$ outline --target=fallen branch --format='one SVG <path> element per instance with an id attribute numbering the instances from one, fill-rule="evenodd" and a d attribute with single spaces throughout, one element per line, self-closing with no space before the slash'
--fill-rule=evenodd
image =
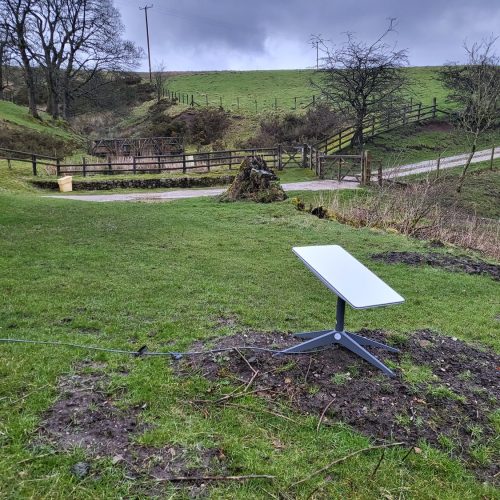
<path id="1" fill-rule="evenodd" d="M 335 399 L 334 397 L 328 404 L 327 404 L 322 413 L 318 422 L 317 426 L 316 431 L 319 432 L 320 427 L 326 413 L 330 406 L 334 403 Z"/>
<path id="2" fill-rule="evenodd" d="M 331 462 L 322 468 L 315 471 L 311 474 L 304 478 L 292 484 L 291 487 L 301 484 L 322 473 L 328 471 L 332 467 L 337 464 L 345 461 L 352 457 L 360 454 L 366 452 L 377 449 L 381 449 L 398 446 L 405 445 L 405 442 L 397 442 L 388 444 L 371 446 L 353 452 L 343 457 L 337 459 Z"/>
<path id="3" fill-rule="evenodd" d="M 212 481 L 242 481 L 252 479 L 275 479 L 275 476 L 269 475 L 249 474 L 251 475 L 231 476 L 219 476 L 221 475 L 213 476 L 177 476 L 169 478 L 160 478 L 152 476 L 155 481 L 162 482 L 189 482 Z"/>

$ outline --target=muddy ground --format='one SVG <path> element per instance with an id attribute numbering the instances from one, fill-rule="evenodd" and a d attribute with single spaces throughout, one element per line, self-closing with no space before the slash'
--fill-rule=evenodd
<path id="1" fill-rule="evenodd" d="M 49 444 L 60 450 L 70 450 L 76 447 L 80 447 L 86 450 L 88 461 L 74 464 L 72 472 L 80 478 L 90 474 L 98 475 L 99 464 L 93 459 L 111 458 L 112 463 L 123 467 L 125 475 L 129 478 L 150 479 L 154 484 L 155 479 L 164 480 L 180 476 L 197 477 L 221 473 L 224 469 L 223 456 L 220 450 L 203 448 L 187 449 L 177 445 L 166 445 L 160 448 L 140 445 L 134 442 L 135 438 L 146 430 L 146 426 L 140 423 L 141 407 L 122 408 L 118 407 L 114 396 L 109 392 L 109 378 L 104 371 L 106 365 L 88 361 L 75 365 L 74 374 L 60 378 L 58 386 L 60 397 L 53 406 L 45 415 L 36 440 L 32 445 Z M 187 483 L 192 494 L 198 494 L 200 487 L 199 482 Z M 159 482 L 154 488 L 160 491 L 165 483 Z M 148 494 L 159 493 L 150 488 Z"/>
<path id="2" fill-rule="evenodd" d="M 271 407 L 276 399 L 289 405 L 294 411 L 324 417 L 321 425 L 330 425 L 338 421 L 345 422 L 364 434 L 379 440 L 401 440 L 413 445 L 423 440 L 447 452 L 453 457 L 464 459 L 469 467 L 482 479 L 497 481 L 494 477 L 499 471 L 492 456 L 496 434 L 489 416 L 497 409 L 500 396 L 500 356 L 469 346 L 463 342 L 427 331 L 418 331 L 406 338 L 402 336 L 387 338 L 383 332 L 365 331 L 363 335 L 385 342 L 399 344 L 401 354 L 388 353 L 374 348 L 374 353 L 396 370 L 397 376 L 391 379 L 347 350 L 335 347 L 312 355 L 288 356 L 275 356 L 263 352 L 240 351 L 246 359 L 234 351 L 188 359 L 181 362 L 181 373 L 188 374 L 195 372 L 215 381 L 224 379 L 247 381 L 258 371 L 249 389 L 267 400 Z M 210 348 L 251 345 L 270 348 L 293 346 L 297 341 L 291 335 L 248 333 L 218 339 Z M 488 459 L 477 459 L 477 450 L 481 447 L 489 452 Z M 429 368 L 419 375 L 421 366 Z M 208 346 L 198 343 L 196 349 Z"/>
<path id="3" fill-rule="evenodd" d="M 444 269 L 455 272 L 463 272 L 474 275 L 487 275 L 496 280 L 500 280 L 500 265 L 493 264 L 463 256 L 454 256 L 445 254 L 437 253 L 398 252 L 387 252 L 383 253 L 371 255 L 373 259 L 392 264 L 401 263 L 416 266 L 427 265 Z"/>

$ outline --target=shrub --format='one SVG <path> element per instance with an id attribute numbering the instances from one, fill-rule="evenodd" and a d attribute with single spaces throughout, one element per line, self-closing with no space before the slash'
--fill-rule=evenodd
<path id="1" fill-rule="evenodd" d="M 216 141 L 221 141 L 230 124 L 229 114 L 222 109 L 214 108 L 202 108 L 195 112 L 189 126 L 189 138 L 192 143 L 200 145 L 208 145 Z"/>
<path id="2" fill-rule="evenodd" d="M 299 143 L 314 143 L 330 134 L 333 130 L 338 128 L 342 125 L 342 121 L 338 114 L 334 112 L 324 103 L 318 103 L 315 107 L 309 108 L 304 115 L 299 115 L 295 113 L 287 113 L 283 114 L 278 112 L 270 114 L 261 120 L 259 127 L 259 131 L 256 136 L 239 145 L 241 147 L 249 148 L 254 147 L 270 147 L 278 144 L 291 145 Z"/>

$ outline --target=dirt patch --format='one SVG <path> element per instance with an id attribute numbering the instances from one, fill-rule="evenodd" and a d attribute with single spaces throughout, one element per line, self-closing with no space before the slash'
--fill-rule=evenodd
<path id="1" fill-rule="evenodd" d="M 277 399 L 288 403 L 290 408 L 319 417 L 324 412 L 323 426 L 340 420 L 372 438 L 402 440 L 411 444 L 424 440 L 448 452 L 453 456 L 466 459 L 469 466 L 481 477 L 492 481 L 499 467 L 492 465 L 494 452 L 493 441 L 496 435 L 490 416 L 497 406 L 500 395 L 499 375 L 500 357 L 477 349 L 462 342 L 427 331 L 419 331 L 408 337 L 394 337 L 401 345 L 401 354 L 395 354 L 374 349 L 379 357 L 396 370 L 398 377 L 391 379 L 347 350 L 337 347 L 311 355 L 283 356 L 245 351 L 246 361 L 236 352 L 226 352 L 216 355 L 193 358 L 182 362 L 181 371 L 202 373 L 211 380 L 227 379 L 250 380 L 254 374 L 249 365 L 259 372 L 251 384 L 251 390 L 268 400 L 271 406 Z M 269 348 L 293 346 L 297 341 L 291 335 L 248 333 L 222 338 L 212 348 L 250 345 Z M 392 343 L 384 333 L 375 331 L 361 333 L 382 342 Z M 195 348 L 204 348 L 200 342 Z M 482 450 L 482 459 L 478 450 Z"/>
<path id="2" fill-rule="evenodd" d="M 437 253 L 429 253 L 425 254 L 414 252 L 384 252 L 386 253 L 375 254 L 371 256 L 373 259 L 392 264 L 401 263 L 417 266 L 424 265 L 429 265 L 433 267 L 437 267 L 456 272 L 463 272 L 473 275 L 483 274 L 489 276 L 495 280 L 500 280 L 500 265 L 492 264 L 479 260 L 475 260 L 465 256 L 455 256 Z"/>
<path id="3" fill-rule="evenodd" d="M 134 443 L 134 439 L 146 430 L 146 426 L 140 423 L 139 416 L 143 407 L 119 408 L 109 390 L 109 380 L 104 371 L 105 366 L 99 363 L 83 362 L 76 366 L 75 373 L 61 378 L 58 385 L 61 396 L 46 414 L 39 430 L 39 441 L 48 442 L 60 449 L 67 450 L 77 447 L 84 448 L 88 457 L 93 458 L 111 457 L 113 463 L 122 465 L 125 469 L 128 477 L 140 477 L 152 479 L 168 479 L 179 476 L 194 477 L 220 473 L 224 468 L 222 463 L 223 455 L 218 449 L 194 448 L 167 445 L 161 448 L 150 447 Z M 91 472 L 93 465 L 88 465 Z"/>

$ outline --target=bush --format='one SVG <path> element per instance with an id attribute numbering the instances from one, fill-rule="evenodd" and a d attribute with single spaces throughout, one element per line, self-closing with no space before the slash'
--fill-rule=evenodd
<path id="1" fill-rule="evenodd" d="M 230 124 L 230 119 L 228 113 L 221 109 L 215 108 L 201 108 L 200 110 L 196 111 L 189 126 L 189 134 L 190 142 L 200 145 L 208 145 L 216 141 L 221 141 Z"/>
<path id="2" fill-rule="evenodd" d="M 238 145 L 243 148 L 260 147 L 271 147 L 277 144 L 292 145 L 299 143 L 314 143 L 330 134 L 333 130 L 338 128 L 342 125 L 342 121 L 339 115 L 331 110 L 325 103 L 319 103 L 315 107 L 311 108 L 303 115 L 298 115 L 294 113 L 288 113 L 284 114 L 277 112 L 269 115 L 260 121 L 260 130 L 256 136 Z"/>

